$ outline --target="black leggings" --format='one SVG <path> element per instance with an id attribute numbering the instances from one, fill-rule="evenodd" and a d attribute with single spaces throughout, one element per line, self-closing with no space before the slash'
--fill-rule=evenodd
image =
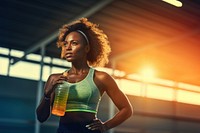
<path id="1" fill-rule="evenodd" d="M 101 133 L 101 131 L 97 130 L 95 130 L 93 131 L 86 128 L 86 125 L 92 123 L 90 122 L 83 122 L 79 123 L 70 123 L 64 124 L 60 123 L 58 129 L 57 128 L 57 133 Z"/>

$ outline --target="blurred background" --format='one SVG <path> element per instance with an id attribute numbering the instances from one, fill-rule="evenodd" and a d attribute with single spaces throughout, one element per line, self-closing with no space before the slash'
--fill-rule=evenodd
<path id="1" fill-rule="evenodd" d="M 200 45 L 199 41 L 200 35 L 200 0 L 174 0 L 175 6 L 163 0 L 25 0 L 1 0 L 0 7 L 0 113 L 0 133 L 55 133 L 58 123 L 59 118 L 53 115 L 44 123 L 40 124 L 36 119 L 35 114 L 35 110 L 40 101 L 43 91 L 43 86 L 48 77 L 52 73 L 57 73 L 62 72 L 71 65 L 60 58 L 60 50 L 56 46 L 56 42 L 59 28 L 64 24 L 81 17 L 86 17 L 93 22 L 98 24 L 108 36 L 112 49 L 109 64 L 102 68 L 96 68 L 107 72 L 115 78 L 120 88 L 129 98 L 134 108 L 134 115 L 121 125 L 108 132 L 111 133 L 200 133 Z M 106 94 L 104 95 L 100 106 L 98 115 L 103 121 L 113 116 L 117 110 Z"/>

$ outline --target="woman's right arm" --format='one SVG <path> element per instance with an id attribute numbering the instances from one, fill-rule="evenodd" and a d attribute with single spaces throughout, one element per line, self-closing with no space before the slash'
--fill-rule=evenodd
<path id="1" fill-rule="evenodd" d="M 44 94 L 39 105 L 36 110 L 37 118 L 40 122 L 42 122 L 46 121 L 49 117 L 51 113 L 51 106 L 53 102 L 54 96 L 53 97 L 54 93 L 53 94 L 54 86 L 56 86 L 52 84 L 54 80 L 53 75 L 49 76 L 49 77 L 45 85 L 44 90 Z"/>
<path id="2" fill-rule="evenodd" d="M 44 89 L 44 93 L 43 98 L 42 98 L 40 103 L 36 110 L 37 118 L 40 122 L 43 122 L 47 120 L 51 113 L 51 108 L 53 104 L 55 92 L 54 94 L 55 87 L 58 86 L 56 85 L 61 83 L 66 79 L 66 75 L 65 77 L 64 75 L 60 73 L 61 74 L 54 74 L 50 75 L 45 85 Z"/>

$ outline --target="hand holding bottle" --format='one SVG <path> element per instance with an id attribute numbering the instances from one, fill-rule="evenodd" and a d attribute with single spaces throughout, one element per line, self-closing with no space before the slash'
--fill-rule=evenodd
<path id="1" fill-rule="evenodd" d="M 67 101 L 69 89 L 68 82 L 63 82 L 59 84 L 58 83 L 55 89 L 55 94 L 54 101 L 53 105 L 52 114 L 59 116 L 64 116 L 66 108 Z M 67 76 L 65 75 L 64 74 L 63 72 L 63 75 L 64 76 Z"/>
<path id="2" fill-rule="evenodd" d="M 46 97 L 51 97 L 51 94 L 55 91 L 55 87 L 56 88 L 58 84 L 62 84 L 64 80 L 65 81 L 66 81 L 67 73 L 68 72 L 65 72 L 61 75 L 55 75 L 57 74 L 52 75 L 48 78 L 50 78 L 50 83 L 46 85 L 48 86 L 44 88 L 46 88 L 44 93 Z"/>

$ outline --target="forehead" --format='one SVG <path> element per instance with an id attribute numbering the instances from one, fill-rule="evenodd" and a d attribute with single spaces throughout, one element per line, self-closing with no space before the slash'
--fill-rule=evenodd
<path id="1" fill-rule="evenodd" d="M 65 41 L 76 40 L 83 40 L 83 38 L 81 34 L 75 31 L 72 31 L 74 32 L 70 32 L 65 38 Z"/>

